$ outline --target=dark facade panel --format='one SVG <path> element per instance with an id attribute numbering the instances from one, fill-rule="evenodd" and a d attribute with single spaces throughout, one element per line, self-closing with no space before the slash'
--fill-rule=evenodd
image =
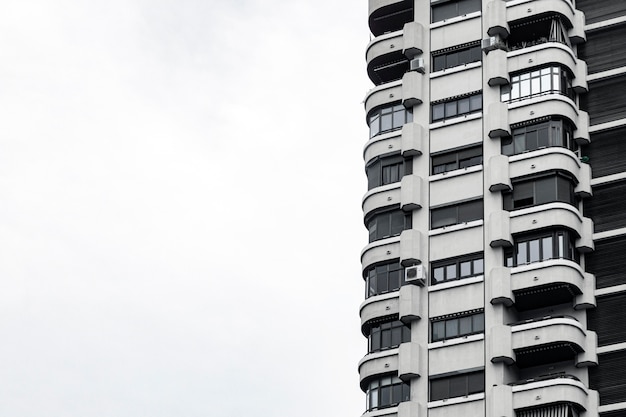
<path id="1" fill-rule="evenodd" d="M 589 162 L 591 166 L 593 178 L 615 174 L 621 172 L 626 171 L 626 158 L 623 156 L 626 155 L 626 126 L 619 128 L 600 132 L 591 136 L 591 144 L 582 149 L 582 155 L 589 157 Z"/>
<path id="2" fill-rule="evenodd" d="M 590 124 L 593 125 L 608 122 L 626 117 L 626 94 L 616 94 L 616 92 L 626 91 L 626 75 L 620 76 L 589 83 L 589 93 L 581 95 L 580 100 L 580 108 L 589 112 Z"/>
<path id="3" fill-rule="evenodd" d="M 605 30 L 592 31 L 587 34 L 587 42 L 578 46 L 579 57 L 587 62 L 588 66 L 588 73 L 595 73 L 623 66 L 626 66 L 626 24 L 616 26 L 612 26 Z M 619 4 L 625 2 L 615 2 Z"/>
<path id="4" fill-rule="evenodd" d="M 585 14 L 587 24 L 598 22 L 617 17 L 626 15 L 626 2 L 616 0 L 612 1 L 584 0 L 576 0 L 576 8 L 584 12 Z"/>
<path id="5" fill-rule="evenodd" d="M 588 328 L 596 332 L 598 336 L 598 343 L 600 346 L 609 345 L 617 343 L 626 342 L 626 320 L 624 320 L 624 306 L 626 306 L 626 293 L 620 293 L 601 297 L 597 297 L 597 309 L 589 310 L 587 315 L 588 323 Z"/>
<path id="6" fill-rule="evenodd" d="M 604 288 L 622 284 L 626 284 L 626 253 L 626 236 L 620 236 L 615 238 L 603 240 L 595 242 L 595 251 L 585 255 L 586 268 L 587 272 L 594 274 L 596 278 L 596 284 L 597 288 Z"/>
<path id="7" fill-rule="evenodd" d="M 598 391 L 600 398 L 600 405 L 612 404 L 626 401 L 626 351 L 619 351 L 605 354 L 598 355 L 599 365 L 596 367 L 589 368 L 589 374 L 590 388 Z"/>
<path id="8" fill-rule="evenodd" d="M 593 220 L 595 231 L 600 232 L 623 227 L 626 227 L 626 212 L 624 204 L 624 198 L 626 191 L 626 181 L 620 181 L 611 183 L 593 188 L 593 197 L 584 201 L 584 213 Z"/>

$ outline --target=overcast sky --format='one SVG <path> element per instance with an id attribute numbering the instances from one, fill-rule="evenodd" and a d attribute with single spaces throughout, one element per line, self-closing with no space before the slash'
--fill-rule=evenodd
<path id="1" fill-rule="evenodd" d="M 361 101 L 370 85 L 365 75 L 364 52 L 369 38 L 366 0 L 3 0 L 0 4 L 0 415 L 15 417 L 162 417 L 239 417 L 250 415 L 265 417 L 357 417 L 364 411 L 364 396 L 358 388 L 357 363 L 367 349 L 359 330 L 358 307 L 364 296 L 358 256 L 367 239 L 359 205 L 366 186 L 361 156 L 367 133 Z"/>

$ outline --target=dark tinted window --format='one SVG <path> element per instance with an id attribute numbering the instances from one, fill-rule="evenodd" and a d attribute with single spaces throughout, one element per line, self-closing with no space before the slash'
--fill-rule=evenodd
<path id="1" fill-rule="evenodd" d="M 450 206 L 433 209 L 431 211 L 431 229 L 478 220 L 483 218 L 483 202 L 482 199 L 462 203 Z"/>

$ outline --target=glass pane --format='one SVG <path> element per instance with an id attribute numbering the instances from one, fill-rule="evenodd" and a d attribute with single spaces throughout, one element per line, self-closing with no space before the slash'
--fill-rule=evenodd
<path id="1" fill-rule="evenodd" d="M 540 78 L 536 77 L 538 78 L 532 78 L 531 81 L 531 94 L 534 95 L 538 94 L 541 92 L 540 83 Z"/>
<path id="2" fill-rule="evenodd" d="M 441 282 L 445 279 L 444 276 L 444 268 L 442 267 L 438 267 L 433 269 L 433 276 L 432 283 L 435 284 Z"/>
<path id="3" fill-rule="evenodd" d="M 473 112 L 482 109 L 482 94 L 476 94 L 478 95 L 471 96 L 470 99 L 470 111 Z"/>
<path id="4" fill-rule="evenodd" d="M 536 204 L 544 204 L 550 202 L 556 201 L 556 182 L 555 184 L 556 178 L 554 177 L 548 177 L 540 179 L 535 182 L 535 186 Z"/>
<path id="5" fill-rule="evenodd" d="M 449 397 L 449 381 L 446 379 L 442 379 L 438 380 L 434 380 L 430 382 L 430 400 L 432 401 L 444 399 Z"/>
<path id="6" fill-rule="evenodd" d="M 403 212 L 399 211 L 398 212 L 394 212 L 392 215 L 391 222 L 391 234 L 392 236 L 400 234 L 404 228 L 404 223 L 405 215 Z"/>
<path id="7" fill-rule="evenodd" d="M 461 335 L 466 335 L 472 333 L 472 317 L 470 316 L 466 316 L 468 317 L 463 317 L 459 319 L 460 336 Z"/>
<path id="8" fill-rule="evenodd" d="M 397 346 L 401 343 L 402 329 L 401 327 L 396 327 L 391 329 L 391 342 L 390 346 Z"/>
<path id="9" fill-rule="evenodd" d="M 503 138 L 502 141 L 501 151 L 503 155 L 509 155 L 507 156 L 513 155 L 513 142 L 511 137 L 506 137 L 508 138 Z"/>
<path id="10" fill-rule="evenodd" d="M 514 143 L 514 149 L 515 149 L 514 153 L 516 154 L 524 152 L 526 149 L 526 142 L 525 133 L 520 134 L 516 135 L 513 137 Z"/>
<path id="11" fill-rule="evenodd" d="M 396 111 L 393 114 L 393 129 L 398 128 L 405 124 L 405 113 L 404 109 L 400 109 L 402 110 Z"/>
<path id="12" fill-rule="evenodd" d="M 372 409 L 377 408 L 379 404 L 378 399 L 378 390 L 376 389 L 370 391 L 370 397 L 369 395 L 370 401 L 370 409 Z"/>
<path id="13" fill-rule="evenodd" d="M 538 239 L 534 239 L 529 242 L 529 262 L 536 262 L 540 260 L 540 248 L 539 241 Z"/>
<path id="14" fill-rule="evenodd" d="M 470 101 L 469 97 L 465 98 L 458 101 L 458 113 L 459 115 L 466 114 L 470 112 Z"/>
<path id="15" fill-rule="evenodd" d="M 457 223 L 457 210 L 454 206 L 452 207 L 448 207 L 437 209 L 431 211 L 431 227 L 432 229 L 450 225 Z"/>
<path id="16" fill-rule="evenodd" d="M 448 338 L 455 337 L 459 335 L 458 324 L 458 319 L 450 319 L 445 322 L 446 328 L 446 338 Z"/>
<path id="17" fill-rule="evenodd" d="M 457 115 L 457 104 L 456 100 L 451 102 L 445 103 L 445 117 L 447 118 L 452 117 Z"/>
<path id="18" fill-rule="evenodd" d="M 388 275 L 389 284 L 389 291 L 394 291 L 399 289 L 400 285 L 400 271 L 394 270 L 396 271 L 390 271 Z"/>
<path id="19" fill-rule="evenodd" d="M 459 223 L 467 222 L 484 218 L 483 217 L 483 200 L 479 200 L 466 203 L 459 206 Z"/>
<path id="20" fill-rule="evenodd" d="M 392 128 L 392 115 L 391 113 L 389 114 L 385 114 L 381 116 L 381 132 L 385 132 L 391 130 Z"/>
<path id="21" fill-rule="evenodd" d="M 484 372 L 479 372 L 468 375 L 468 394 L 483 392 L 485 389 Z"/>
<path id="22" fill-rule="evenodd" d="M 482 57 L 482 52 L 480 46 L 475 46 L 470 49 L 470 62 L 472 62 L 481 61 Z"/>
<path id="23" fill-rule="evenodd" d="M 460 262 L 460 277 L 467 277 L 472 275 L 472 270 L 471 265 L 472 267 L 472 262 L 470 261 Z"/>
<path id="24" fill-rule="evenodd" d="M 432 342 L 445 339 L 445 322 L 443 321 L 439 321 L 437 322 L 433 322 L 432 325 Z"/>
<path id="25" fill-rule="evenodd" d="M 464 376 L 458 376 L 450 378 L 450 397 L 457 397 L 467 395 L 467 377 L 463 375 Z"/>
<path id="26" fill-rule="evenodd" d="M 564 202 L 572 204 L 575 202 L 573 198 L 573 186 L 570 181 L 563 177 L 556 177 L 557 193 L 557 197 L 558 201 Z"/>
<path id="27" fill-rule="evenodd" d="M 530 81 L 529 79 L 525 79 L 520 82 L 520 97 L 525 97 L 530 96 L 531 92 L 530 85 Z"/>
<path id="28" fill-rule="evenodd" d="M 541 239 L 542 253 L 542 260 L 546 260 L 554 258 L 553 257 L 553 253 L 552 238 L 550 237 L 546 237 Z"/>
<path id="29" fill-rule="evenodd" d="M 452 280 L 457 278 L 456 269 L 456 264 L 452 264 L 454 265 L 450 265 L 446 266 L 446 279 L 448 280 Z"/>
<path id="30" fill-rule="evenodd" d="M 455 67 L 455 66 L 459 65 L 459 58 L 458 53 L 449 53 L 446 58 L 446 62 L 447 68 Z"/>
<path id="31" fill-rule="evenodd" d="M 523 242 L 517 245 L 517 260 L 516 264 L 519 265 L 523 265 L 527 263 L 528 263 L 527 250 L 527 242 Z"/>
<path id="32" fill-rule="evenodd" d="M 530 130 L 532 131 L 527 131 L 526 136 L 526 150 L 534 150 L 538 148 L 538 140 L 537 131 L 535 130 Z"/>
<path id="33" fill-rule="evenodd" d="M 433 71 L 439 71 L 446 68 L 445 64 L 446 60 L 445 55 L 438 55 L 433 58 Z"/>
<path id="34" fill-rule="evenodd" d="M 479 275 L 479 274 L 483 274 L 484 270 L 484 265 L 483 260 L 482 258 L 473 261 L 474 270 L 474 274 Z"/>
<path id="35" fill-rule="evenodd" d="M 558 257 L 561 258 L 565 257 L 566 252 L 565 247 L 564 236 L 561 234 L 559 234 L 558 237 Z"/>
<path id="36" fill-rule="evenodd" d="M 444 103 L 440 103 L 432 106 L 432 120 L 433 122 L 439 120 L 444 119 L 445 115 L 444 111 L 445 107 Z"/>
<path id="37" fill-rule="evenodd" d="M 391 404 L 391 386 L 384 386 L 379 389 L 379 405 L 380 407 L 385 406 L 387 406 Z"/>
<path id="38" fill-rule="evenodd" d="M 381 347 L 383 348 L 387 348 L 391 346 L 391 332 L 390 328 L 385 330 L 381 331 Z"/>
<path id="39" fill-rule="evenodd" d="M 377 237 L 378 239 L 386 237 L 390 235 L 390 225 L 391 223 L 390 214 L 382 214 L 377 217 L 377 226 L 378 230 L 377 233 Z"/>
<path id="40" fill-rule="evenodd" d="M 537 130 L 537 141 L 538 147 L 548 147 L 549 145 L 549 135 L 548 133 L 549 131 L 547 127 L 543 127 Z"/>
<path id="41" fill-rule="evenodd" d="M 385 293 L 389 291 L 388 284 L 388 278 L 387 273 L 383 273 L 385 274 L 379 274 L 377 278 L 377 294 L 381 294 Z"/>
<path id="42" fill-rule="evenodd" d="M 377 331 L 376 332 L 372 331 L 372 333 L 370 337 L 370 343 L 371 351 L 376 351 L 381 349 L 380 337 L 380 333 L 381 332 Z"/>
<path id="43" fill-rule="evenodd" d="M 464 50 L 462 50 L 458 52 L 458 63 L 461 65 L 470 62 L 470 50 L 468 49 Z"/>
<path id="44" fill-rule="evenodd" d="M 391 402 L 392 404 L 396 404 L 402 401 L 402 384 L 397 384 L 393 386 L 392 391 L 392 395 Z"/>
<path id="45" fill-rule="evenodd" d="M 480 313 L 472 316 L 472 327 L 474 332 L 483 332 L 484 330 L 484 313 Z"/>
<path id="46" fill-rule="evenodd" d="M 533 183 L 522 183 L 514 185 L 513 194 L 513 207 L 514 209 L 531 206 L 534 202 L 533 193 Z"/>

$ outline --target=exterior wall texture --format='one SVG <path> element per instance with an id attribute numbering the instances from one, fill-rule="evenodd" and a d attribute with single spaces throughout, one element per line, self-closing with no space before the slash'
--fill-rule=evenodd
<path id="1" fill-rule="evenodd" d="M 359 381 L 367 399 L 363 417 L 483 416 L 488 417 L 565 417 L 626 416 L 626 322 L 623 310 L 626 294 L 625 268 L 626 217 L 623 202 L 626 180 L 626 158 L 622 157 L 626 127 L 626 40 L 626 2 L 611 0 L 369 0 L 369 25 L 373 36 L 366 48 L 367 72 L 374 86 L 365 98 L 366 121 L 371 131 L 363 150 L 369 187 L 362 200 L 364 221 L 370 237 L 361 258 L 366 297 L 360 308 L 361 329 L 368 342 L 367 352 L 359 363 Z"/>

